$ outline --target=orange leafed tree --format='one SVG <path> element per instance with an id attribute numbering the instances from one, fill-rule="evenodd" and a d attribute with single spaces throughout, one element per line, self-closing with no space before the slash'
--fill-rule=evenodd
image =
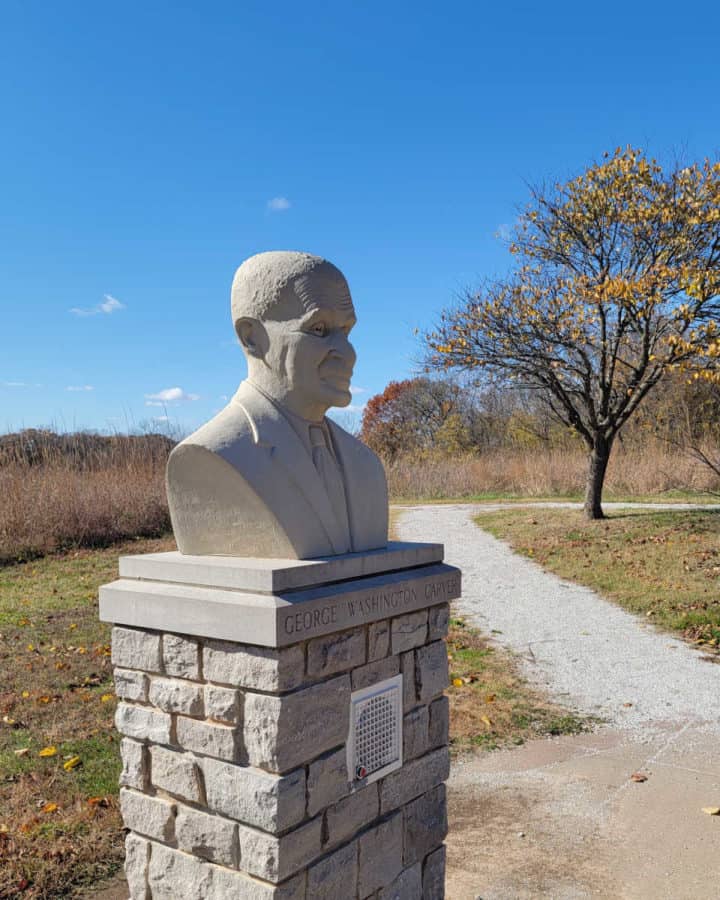
<path id="1" fill-rule="evenodd" d="M 720 163 L 710 161 L 666 170 L 640 150 L 620 148 L 567 183 L 531 189 L 531 201 L 517 223 L 510 249 L 518 263 L 510 277 L 467 292 L 456 307 L 443 313 L 436 327 L 425 334 L 428 366 L 448 370 L 470 370 L 538 392 L 554 417 L 581 435 L 589 454 L 584 511 L 589 518 L 602 518 L 602 488 L 613 445 L 620 430 L 667 372 L 682 370 L 691 378 L 717 379 L 720 350 Z"/>

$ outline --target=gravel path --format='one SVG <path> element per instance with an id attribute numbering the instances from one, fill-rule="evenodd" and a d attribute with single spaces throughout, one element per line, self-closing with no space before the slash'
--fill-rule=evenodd
<path id="1" fill-rule="evenodd" d="M 673 725 L 708 723 L 704 729 L 720 730 L 718 703 L 720 696 L 720 666 L 704 661 L 702 653 L 663 633 L 607 601 L 594 592 L 545 572 L 536 564 L 513 553 L 508 546 L 484 532 L 472 522 L 472 516 L 491 506 L 435 505 L 402 508 L 396 530 L 402 540 L 440 541 L 445 544 L 447 561 L 463 570 L 463 597 L 456 606 L 464 616 L 523 657 L 528 677 L 579 710 L 601 716 L 611 724 L 630 730 Z"/>

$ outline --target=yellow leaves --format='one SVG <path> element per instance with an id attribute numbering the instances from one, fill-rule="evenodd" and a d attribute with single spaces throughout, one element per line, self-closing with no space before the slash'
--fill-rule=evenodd
<path id="1" fill-rule="evenodd" d="M 100 699 L 102 703 L 106 703 L 112 700 L 113 698 L 113 694 L 103 694 Z"/>
<path id="2" fill-rule="evenodd" d="M 17 721 L 13 718 L 8 715 L 4 715 L 2 720 L 4 724 L 11 726 L 13 726 L 17 725 Z"/>
<path id="3" fill-rule="evenodd" d="M 39 756 L 45 758 L 49 758 L 55 756 L 57 753 L 57 748 L 54 746 L 48 746 L 39 751 Z"/>
<path id="4" fill-rule="evenodd" d="M 486 726 L 490 728 L 494 726 L 490 718 L 486 715 L 482 715 L 481 714 L 480 719 Z"/>
<path id="5" fill-rule="evenodd" d="M 21 695 L 23 699 L 26 699 L 30 697 L 30 692 L 26 690 L 24 690 Z"/>
<path id="6" fill-rule="evenodd" d="M 70 771 L 80 765 L 82 761 L 79 756 L 72 756 L 63 763 L 63 769 L 66 771 Z"/>
<path id="7" fill-rule="evenodd" d="M 452 685 L 455 687 L 461 687 L 463 686 L 463 682 L 462 678 L 454 678 L 452 681 Z"/>
<path id="8" fill-rule="evenodd" d="M 53 802 L 46 802 L 42 807 L 42 812 L 47 813 L 52 813 L 58 810 L 58 804 Z"/>

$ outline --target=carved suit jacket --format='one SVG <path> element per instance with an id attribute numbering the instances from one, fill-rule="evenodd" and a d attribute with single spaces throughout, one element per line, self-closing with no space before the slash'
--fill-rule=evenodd
<path id="1" fill-rule="evenodd" d="M 244 556 L 303 559 L 337 554 L 345 542 L 323 482 L 304 443 L 282 413 L 250 383 L 244 381 L 228 405 L 215 417 L 175 447 L 168 460 L 166 483 L 172 524 L 179 550 L 185 554 Z M 325 419 L 344 478 L 352 552 L 356 552 L 384 547 L 387 541 L 387 488 L 384 470 L 376 454 L 330 419 Z"/>

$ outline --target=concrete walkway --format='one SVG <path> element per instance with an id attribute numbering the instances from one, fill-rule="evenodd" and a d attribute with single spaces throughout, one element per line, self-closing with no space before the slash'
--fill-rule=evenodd
<path id="1" fill-rule="evenodd" d="M 704 815 L 702 806 L 720 806 L 720 720 L 720 668 L 684 643 L 658 631 L 589 590 L 556 578 L 479 529 L 471 518 L 485 506 L 414 506 L 402 510 L 397 531 L 402 540 L 443 540 L 447 559 L 464 570 L 464 596 L 457 606 L 463 615 L 522 657 L 528 678 L 574 708 L 602 716 L 608 723 L 594 734 L 533 742 L 523 748 L 465 759 L 456 764 L 451 778 L 448 900 L 508 900 L 545 897 L 561 900 L 590 897 L 665 900 L 697 900 L 720 897 L 720 818 Z M 640 770 L 649 776 L 645 783 L 632 782 L 629 775 Z"/>

